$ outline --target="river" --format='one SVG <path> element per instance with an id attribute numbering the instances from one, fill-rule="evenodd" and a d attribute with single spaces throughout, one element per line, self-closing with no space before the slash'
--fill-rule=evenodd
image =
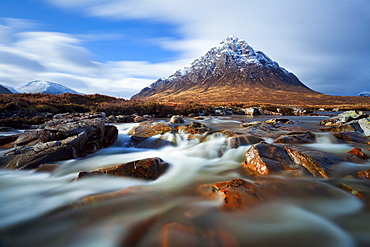
<path id="1" fill-rule="evenodd" d="M 58 162 L 60 167 L 52 173 L 35 173 L 31 171 L 0 170 L 0 246 L 169 246 L 176 241 L 182 246 L 323 246 L 327 247 L 370 246 L 370 212 L 364 209 L 364 203 L 355 196 L 334 186 L 340 182 L 348 184 L 357 183 L 368 189 L 370 183 L 343 176 L 350 170 L 369 169 L 370 163 L 364 164 L 345 163 L 338 166 L 337 175 L 332 179 L 298 178 L 278 176 L 266 176 L 265 180 L 274 179 L 298 189 L 313 187 L 317 189 L 307 191 L 304 197 L 295 196 L 269 202 L 245 211 L 221 211 L 222 199 L 210 199 L 199 195 L 196 188 L 200 185 L 226 181 L 236 178 L 253 179 L 244 174 L 240 164 L 244 161 L 244 155 L 250 145 L 231 148 L 225 144 L 226 137 L 218 132 L 209 136 L 201 143 L 197 139 L 187 140 L 185 134 L 167 134 L 166 139 L 174 142 L 176 146 L 168 146 L 158 149 L 145 149 L 126 146 L 130 138 L 127 131 L 137 124 L 129 124 L 117 124 L 119 136 L 114 145 L 83 158 Z M 152 157 L 159 157 L 171 165 L 169 170 L 155 181 L 148 181 L 118 177 L 90 177 L 74 181 L 80 171 L 90 171 L 132 161 Z M 317 134 L 317 141 L 313 144 L 306 144 L 307 147 L 337 153 L 342 153 L 351 150 L 353 146 L 336 141 L 329 133 L 320 132 L 318 123 L 324 117 L 289 117 Z M 264 120 L 272 118 L 268 116 L 256 118 L 239 116 L 237 117 L 212 117 L 200 121 L 214 130 L 227 129 L 237 131 L 241 130 L 240 123 L 245 121 Z M 121 196 L 95 203 L 82 203 L 81 199 L 90 195 L 119 191 L 127 188 L 130 192 Z M 168 225 L 175 222 L 182 226 L 171 228 Z M 180 228 L 179 231 L 167 231 Z M 273 141 L 266 137 L 267 142 Z"/>

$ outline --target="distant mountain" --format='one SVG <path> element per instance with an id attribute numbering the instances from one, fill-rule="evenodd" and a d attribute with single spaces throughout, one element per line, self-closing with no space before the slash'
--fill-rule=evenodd
<path id="1" fill-rule="evenodd" d="M 364 91 L 360 93 L 359 92 L 358 96 L 369 97 L 370 97 L 370 91 Z"/>
<path id="2" fill-rule="evenodd" d="M 0 86 L 0 94 L 11 94 L 12 92 L 7 88 L 1 85 Z"/>
<path id="3" fill-rule="evenodd" d="M 82 94 L 78 92 L 60 84 L 48 81 L 39 80 L 35 80 L 35 81 L 28 82 L 27 84 L 23 86 L 17 87 L 14 89 L 17 93 L 38 93 L 55 94 L 55 95 L 67 93 L 78 94 Z"/>
<path id="4" fill-rule="evenodd" d="M 198 99 L 205 101 L 236 101 L 260 95 L 268 96 L 270 93 L 283 92 L 318 94 L 303 84 L 294 74 L 279 66 L 279 64 L 271 59 L 261 51 L 256 51 L 243 40 L 233 36 L 229 36 L 217 46 L 212 48 L 203 56 L 193 61 L 190 66 L 179 70 L 167 78 L 159 79 L 148 87 L 132 97 L 132 99 L 139 99 L 169 101 L 176 101 Z"/>

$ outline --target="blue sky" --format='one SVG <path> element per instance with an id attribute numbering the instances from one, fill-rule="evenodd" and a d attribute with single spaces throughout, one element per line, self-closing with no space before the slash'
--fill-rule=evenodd
<path id="1" fill-rule="evenodd" d="M 0 84 L 16 87 L 36 79 L 47 80 L 63 84 L 83 93 L 98 93 L 128 98 L 161 77 L 167 77 L 196 59 L 229 35 L 234 35 L 245 40 L 256 50 L 261 50 L 283 67 L 292 72 L 304 83 L 312 89 L 328 94 L 337 95 L 356 95 L 362 91 L 370 91 L 370 1 L 365 0 L 211 0 L 33 0 L 0 0 Z"/>

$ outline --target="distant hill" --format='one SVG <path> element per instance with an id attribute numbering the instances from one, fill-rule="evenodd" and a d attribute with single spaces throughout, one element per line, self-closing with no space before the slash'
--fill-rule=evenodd
<path id="1" fill-rule="evenodd" d="M 82 94 L 78 92 L 60 84 L 48 81 L 38 80 L 33 81 L 29 82 L 25 85 L 20 87 L 16 87 L 15 90 L 19 93 L 40 93 L 53 94 L 57 95 L 67 93 L 78 94 Z"/>
<path id="2" fill-rule="evenodd" d="M 294 74 L 279 66 L 279 64 L 271 59 L 261 51 L 256 51 L 243 40 L 233 36 L 229 36 L 217 46 L 212 48 L 203 56 L 193 61 L 190 66 L 179 70 L 167 78 L 159 79 L 151 85 L 132 97 L 132 99 L 140 99 L 153 101 L 172 102 L 190 101 L 211 102 L 222 102 L 255 100 L 269 100 L 283 98 L 299 98 L 304 94 L 319 95 L 319 93 L 310 89 L 299 80 Z"/>
<path id="3" fill-rule="evenodd" d="M 0 94 L 11 94 L 12 92 L 8 89 L 5 87 L 1 85 L 0 86 Z"/>

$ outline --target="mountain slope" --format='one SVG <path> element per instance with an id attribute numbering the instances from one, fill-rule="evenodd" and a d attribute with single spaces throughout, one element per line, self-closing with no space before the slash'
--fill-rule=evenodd
<path id="1" fill-rule="evenodd" d="M 276 90 L 286 92 L 311 93 L 317 93 L 307 87 L 293 74 L 281 67 L 262 52 L 256 51 L 244 41 L 233 36 L 229 36 L 217 46 L 211 49 L 203 56 L 192 62 L 190 66 L 177 71 L 172 75 L 166 79 L 159 79 L 151 85 L 132 97 L 134 99 L 145 99 L 150 100 L 173 101 L 184 100 L 198 98 L 204 98 L 209 101 L 223 101 L 236 100 L 253 94 L 261 89 L 266 95 L 270 91 Z"/>
<path id="2" fill-rule="evenodd" d="M 0 86 L 0 94 L 11 94 L 12 92 L 7 88 L 1 85 Z"/>
<path id="3" fill-rule="evenodd" d="M 15 88 L 16 91 L 20 93 L 38 93 L 55 94 L 55 95 L 67 93 L 77 94 L 81 94 L 80 93 L 60 84 L 52 82 L 40 80 L 36 80 L 34 81 L 29 82 L 25 85 L 20 87 Z"/>

